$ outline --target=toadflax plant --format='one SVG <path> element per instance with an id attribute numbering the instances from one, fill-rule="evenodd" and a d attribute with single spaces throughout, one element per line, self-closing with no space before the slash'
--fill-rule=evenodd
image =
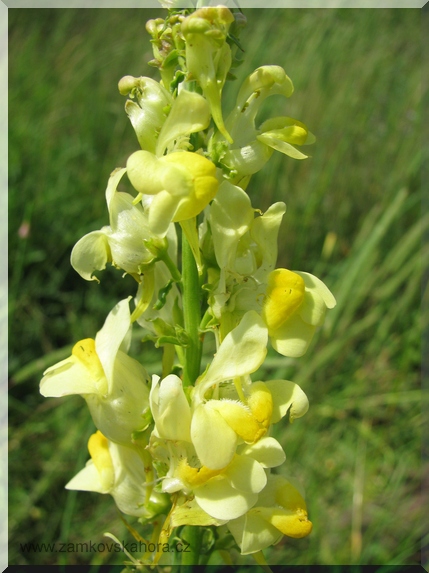
<path id="1" fill-rule="evenodd" d="M 306 272 L 276 267 L 278 231 L 286 208 L 280 201 L 263 213 L 252 205 L 246 190 L 252 175 L 263 168 L 275 150 L 297 160 L 307 157 L 300 148 L 315 141 L 305 124 L 284 115 L 258 123 L 258 113 L 267 98 L 274 94 L 291 97 L 294 84 L 280 66 L 262 66 L 249 75 L 239 87 L 234 107 L 225 118 L 221 106 L 223 86 L 239 60 L 239 32 L 244 22 L 243 15 L 222 6 L 187 10 L 169 10 L 166 18 L 147 22 L 160 79 L 126 76 L 119 81 L 119 92 L 128 98 L 124 107 L 141 146 L 128 159 L 125 167 L 114 169 L 105 189 L 110 224 L 81 238 L 72 251 L 71 264 L 85 280 L 98 280 L 94 274 L 110 263 L 136 280 L 136 291 L 113 307 L 96 338 L 77 341 L 70 357 L 47 369 L 39 387 L 43 396 L 52 397 L 79 394 L 86 400 L 97 431 L 88 439 L 89 461 L 65 488 L 110 494 L 121 512 L 153 527 L 153 534 L 142 555 L 129 556 L 134 567 L 162 563 L 232 563 L 230 551 L 235 544 L 243 555 L 251 554 L 263 564 L 262 550 L 277 543 L 283 536 L 301 538 L 312 532 L 302 492 L 275 470 L 286 462 L 282 445 L 270 435 L 274 424 L 303 417 L 308 409 L 308 399 L 300 387 L 288 380 L 253 380 L 252 375 L 263 365 L 269 343 L 282 356 L 299 357 L 306 352 L 316 328 L 322 325 L 327 311 L 335 306 L 335 298 L 321 280 Z M 149 372 L 129 353 L 132 329 L 138 328 L 163 351 L 162 372 Z M 203 372 L 201 362 L 204 339 L 213 335 L 217 349 Z M 188 551 L 167 553 L 181 541 L 189 543 Z M 137 540 L 144 540 L 134 527 L 128 526 Z M 131 193 L 120 189 L 128 178 Z"/>

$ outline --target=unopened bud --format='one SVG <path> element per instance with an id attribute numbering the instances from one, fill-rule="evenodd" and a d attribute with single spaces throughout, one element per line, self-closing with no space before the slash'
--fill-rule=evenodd
<path id="1" fill-rule="evenodd" d="M 156 18 L 158 19 L 152 19 L 147 21 L 146 26 L 146 31 L 154 38 L 152 39 L 157 39 L 159 35 L 159 31 L 161 26 L 164 24 L 164 20 L 160 18 Z"/>
<path id="2" fill-rule="evenodd" d="M 138 80 L 139 79 L 132 76 L 128 75 L 120 79 L 118 83 L 118 87 L 120 94 L 125 96 L 129 94 L 134 87 L 136 87 Z"/>

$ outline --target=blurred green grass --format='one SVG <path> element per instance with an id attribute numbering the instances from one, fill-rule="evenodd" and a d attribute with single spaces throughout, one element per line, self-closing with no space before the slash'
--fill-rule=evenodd
<path id="1" fill-rule="evenodd" d="M 420 11 L 409 9 L 249 9 L 242 41 L 246 51 L 244 65 L 237 70 L 238 80 L 227 87 L 227 109 L 243 77 L 262 64 L 281 64 L 295 83 L 295 94 L 286 102 L 276 96 L 267 101 L 261 115 L 288 115 L 304 121 L 317 136 L 309 161 L 299 162 L 275 154 L 264 171 L 255 176 L 248 189 L 254 205 L 265 210 L 272 201 L 285 200 L 288 208 L 280 237 L 279 266 L 312 272 L 324 279 L 338 299 L 337 306 L 305 357 L 296 361 L 270 353 L 261 378 L 289 378 L 303 385 L 311 403 L 307 417 L 277 432 L 289 457 L 285 469 L 304 484 L 314 531 L 306 540 L 286 540 L 267 552 L 268 562 L 290 564 L 418 564 L 422 527 L 421 468 L 420 313 L 422 261 L 429 253 L 421 250 L 421 233 L 428 230 L 429 220 L 420 211 Z M 121 564 L 122 554 L 60 554 L 21 552 L 19 543 L 100 540 L 107 529 L 121 539 L 130 539 L 109 497 L 62 489 L 87 458 L 85 442 L 94 428 L 81 398 L 45 400 L 37 392 L 42 369 L 68 355 L 71 343 L 96 334 L 114 302 L 134 292 L 134 282 L 111 269 L 104 272 L 101 285 L 84 283 L 68 264 L 71 247 L 82 235 L 107 223 L 104 193 L 109 173 L 138 147 L 115 84 L 124 75 L 152 75 L 149 38 L 143 27 L 147 19 L 162 14 L 162 10 L 10 9 L 9 79 L 10 147 L 9 155 L 10 339 L 10 534 L 9 563 L 14 564 Z M 148 345 L 135 348 L 150 372 L 159 368 L 159 356 Z"/>

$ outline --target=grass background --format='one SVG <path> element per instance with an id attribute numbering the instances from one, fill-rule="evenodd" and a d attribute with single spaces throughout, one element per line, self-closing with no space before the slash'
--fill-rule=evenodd
<path id="1" fill-rule="evenodd" d="M 405 9 L 247 9 L 248 25 L 242 35 L 246 63 L 236 71 L 240 79 L 226 87 L 226 108 L 230 108 L 241 79 L 261 64 L 281 64 L 295 83 L 295 94 L 287 101 L 276 96 L 267 101 L 261 116 L 288 115 L 304 121 L 317 136 L 311 159 L 300 162 L 275 154 L 266 168 L 253 179 L 248 189 L 255 207 L 266 209 L 273 201 L 284 200 L 288 208 L 280 235 L 279 266 L 312 272 L 327 282 L 339 302 L 304 358 L 292 360 L 270 353 L 261 376 L 289 378 L 302 385 L 312 404 L 306 417 L 276 432 L 288 455 L 287 470 L 304 484 L 314 531 L 308 539 L 286 540 L 265 553 L 272 564 L 419 564 L 422 515 L 421 466 L 420 313 L 422 261 L 421 234 L 428 230 L 429 220 L 420 205 L 420 10 Z M 106 269 L 101 285 L 83 282 L 68 264 L 71 248 L 82 235 L 107 223 L 104 191 L 110 172 L 138 148 L 135 135 L 122 108 L 125 102 L 115 87 L 122 75 L 152 75 L 149 37 L 143 28 L 147 19 L 161 15 L 163 10 L 10 9 L 9 80 L 10 142 L 9 161 L 10 333 L 10 478 L 10 564 L 121 564 L 123 554 L 25 552 L 20 543 L 101 541 L 104 530 L 131 542 L 109 496 L 65 491 L 63 486 L 87 460 L 86 443 L 94 428 L 82 398 L 42 399 L 37 387 L 44 368 L 67 356 L 74 341 L 95 335 L 113 304 L 136 290 L 131 278 Z M 150 372 L 159 370 L 159 356 L 148 346 L 135 348 Z"/>

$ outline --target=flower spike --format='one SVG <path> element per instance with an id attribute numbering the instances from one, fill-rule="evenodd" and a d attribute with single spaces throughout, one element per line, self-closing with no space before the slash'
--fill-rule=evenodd
<path id="1" fill-rule="evenodd" d="M 222 111 L 224 84 L 241 61 L 239 34 L 246 19 L 240 11 L 222 6 L 176 8 L 177 1 L 164 0 L 169 6 L 167 17 L 150 20 L 145 27 L 151 37 L 154 59 L 148 63 L 160 72 L 160 80 L 126 75 L 118 82 L 119 93 L 126 97 L 125 110 L 139 142 L 122 167 L 111 172 L 105 193 L 108 215 L 108 224 L 83 236 L 72 249 L 71 264 L 84 280 L 93 282 L 109 263 L 135 280 L 122 283 L 128 295 L 113 307 L 95 338 L 85 337 L 74 345 L 70 356 L 46 370 L 39 385 L 42 396 L 55 397 L 77 394 L 84 397 L 97 430 L 88 440 L 89 461 L 67 484 L 65 488 L 111 495 L 118 509 L 154 531 L 144 553 L 137 558 L 119 543 L 137 569 L 162 564 L 172 536 L 177 547 L 174 563 L 197 564 L 204 551 L 204 562 L 233 564 L 238 548 L 242 555 L 253 555 L 257 563 L 269 571 L 262 551 L 287 536 L 300 539 L 313 530 L 302 490 L 281 474 L 287 459 L 281 443 L 273 437 L 275 423 L 299 421 L 307 412 L 310 404 L 304 391 L 292 381 L 267 376 L 268 343 L 281 355 L 297 358 L 306 353 L 314 334 L 336 302 L 328 287 L 314 275 L 277 266 L 279 230 L 287 207 L 282 200 L 271 205 L 263 212 L 253 204 L 246 190 L 253 174 L 262 169 L 275 151 L 299 160 L 309 157 L 300 150 L 316 140 L 304 123 L 286 115 L 259 120 L 261 107 L 269 96 L 291 97 L 295 87 L 283 68 L 277 65 L 260 66 L 245 78 L 238 90 L 233 108 L 225 120 Z M 153 359 L 145 350 L 149 344 L 162 354 Z M 136 528 L 126 525 L 137 541 L 145 541 Z M 182 556 L 178 547 L 187 541 L 191 554 Z M 222 539 L 229 529 L 236 546 L 230 553 L 232 538 Z M 287 467 L 294 462 L 288 455 Z"/>

